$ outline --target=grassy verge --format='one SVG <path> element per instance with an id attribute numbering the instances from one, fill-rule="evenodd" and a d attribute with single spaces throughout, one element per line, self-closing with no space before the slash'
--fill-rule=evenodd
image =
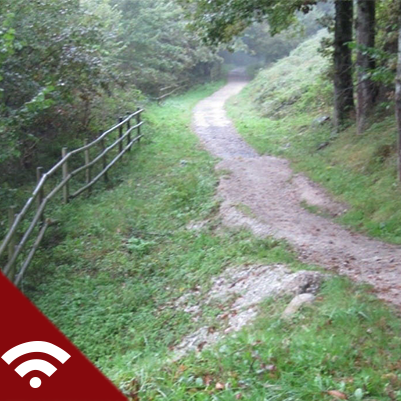
<path id="1" fill-rule="evenodd" d="M 221 311 L 217 306 L 204 306 L 199 320 L 194 322 L 188 314 L 174 307 L 174 300 L 194 287 L 200 291 L 200 298 L 209 290 L 212 277 L 230 266 L 253 263 L 285 263 L 293 269 L 305 268 L 284 243 L 268 239 L 258 239 L 244 231 L 217 230 L 215 188 L 218 178 L 214 169 L 215 161 L 203 150 L 190 130 L 191 111 L 196 102 L 216 90 L 219 85 L 210 85 L 169 100 L 161 107 L 151 106 L 147 114 L 146 141 L 126 161 L 109 190 L 100 189 L 89 199 L 80 199 L 59 210 L 60 226 L 52 232 L 24 282 L 24 288 L 30 297 L 76 345 L 118 385 L 130 381 L 132 394 L 144 400 L 166 399 L 171 400 L 333 400 L 327 392 L 333 390 L 345 393 L 353 400 L 396 400 L 400 395 L 399 320 L 364 288 L 336 278 L 328 281 L 314 306 L 303 311 L 291 322 L 281 322 L 280 314 L 289 299 L 267 300 L 261 307 L 257 321 L 240 332 L 222 339 L 216 347 L 197 354 L 190 354 L 178 362 L 168 362 L 171 346 L 178 343 L 183 336 L 201 326 L 216 325 L 214 317 Z M 188 222 L 208 221 L 200 230 L 189 230 Z"/>
<path id="2" fill-rule="evenodd" d="M 348 212 L 339 219 L 340 222 L 352 228 L 393 243 L 401 244 L 401 194 L 396 176 L 396 135 L 395 120 L 393 116 L 385 117 L 387 104 L 382 104 L 376 114 L 372 118 L 372 124 L 364 135 L 357 136 L 354 124 L 337 135 L 333 135 L 331 123 L 319 123 L 319 117 L 330 116 L 331 108 L 332 89 L 322 75 L 327 67 L 327 61 L 321 57 L 317 50 L 322 33 L 306 42 L 284 59 L 268 70 L 263 71 L 243 92 L 230 102 L 228 111 L 241 135 L 262 154 L 272 154 L 291 159 L 294 170 L 304 172 L 313 180 L 322 184 L 333 194 L 350 206 Z"/>

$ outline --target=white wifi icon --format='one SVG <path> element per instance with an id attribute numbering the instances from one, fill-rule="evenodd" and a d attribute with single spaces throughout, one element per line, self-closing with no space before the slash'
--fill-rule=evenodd
<path id="1" fill-rule="evenodd" d="M 55 358 L 63 364 L 70 358 L 70 355 L 62 349 L 49 342 L 37 341 L 33 341 L 31 342 L 26 342 L 14 347 L 5 353 L 1 358 L 9 365 L 20 356 L 30 353 L 36 352 L 45 353 Z M 49 377 L 57 370 L 52 364 L 44 360 L 38 359 L 31 359 L 19 365 L 15 370 L 22 378 L 31 371 L 40 371 L 44 373 Z M 30 386 L 33 388 L 37 388 L 41 386 L 41 381 L 39 377 L 35 377 L 30 380 Z"/>

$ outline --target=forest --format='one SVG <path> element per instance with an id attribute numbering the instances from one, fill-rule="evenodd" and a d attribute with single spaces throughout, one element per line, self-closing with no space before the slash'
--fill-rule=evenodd
<path id="1" fill-rule="evenodd" d="M 186 88 L 189 80 L 196 82 L 219 76 L 220 59 L 205 46 L 201 46 L 198 38 L 185 29 L 185 21 L 178 5 L 163 1 L 157 1 L 150 4 L 139 1 L 87 1 L 67 0 L 34 2 L 2 1 L 1 6 L 1 131 L 1 152 L 0 161 L 6 174 L 19 167 L 28 171 L 44 157 L 54 157 L 49 148 L 61 144 L 73 143 L 74 139 L 91 135 L 125 110 L 127 101 L 137 102 L 144 96 L 158 96 L 160 89 L 169 86 L 179 85 Z"/>
<path id="2" fill-rule="evenodd" d="M 35 304 L 118 389 L 126 400 L 337 400 L 401 400 L 400 347 L 401 187 L 401 0 L 40 0 L 36 1 L 0 0 L 0 270 Z"/>

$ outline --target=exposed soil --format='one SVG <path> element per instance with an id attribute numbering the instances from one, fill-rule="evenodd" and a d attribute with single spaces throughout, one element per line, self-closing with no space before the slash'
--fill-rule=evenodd
<path id="1" fill-rule="evenodd" d="M 302 175 L 294 175 L 287 160 L 269 156 L 261 156 L 240 137 L 225 112 L 224 105 L 228 98 L 240 92 L 247 82 L 238 74 L 232 77 L 227 85 L 197 105 L 194 111 L 193 129 L 209 152 L 223 160 L 216 167 L 229 173 L 220 180 L 218 188 L 218 196 L 222 198 L 221 213 L 224 223 L 229 226 L 244 226 L 261 236 L 271 235 L 285 239 L 295 247 L 301 260 L 322 266 L 348 276 L 353 279 L 371 284 L 379 297 L 401 307 L 401 247 L 384 243 L 350 231 L 330 219 L 305 210 L 305 204 L 320 208 L 328 216 L 340 215 L 347 207 L 332 200 L 323 189 Z M 250 213 L 241 212 L 237 205 L 245 205 Z"/>

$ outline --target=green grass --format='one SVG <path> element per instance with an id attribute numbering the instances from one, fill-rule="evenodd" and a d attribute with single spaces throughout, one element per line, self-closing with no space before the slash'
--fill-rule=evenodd
<path id="1" fill-rule="evenodd" d="M 399 349 L 401 345 L 400 330 L 400 321 L 395 319 L 388 310 L 362 287 L 356 288 L 343 278 L 334 278 L 327 282 L 314 305 L 305 309 L 290 322 L 279 319 L 287 299 L 266 301 L 261 307 L 261 311 L 254 325 L 246 328 L 200 354 L 192 354 L 176 363 L 168 365 L 154 377 L 144 377 L 141 383 L 144 399 L 192 400 L 233 400 L 240 399 L 256 401 L 273 400 L 293 401 L 334 400 L 327 392 L 334 390 L 341 391 L 351 400 L 401 400 L 401 382 Z M 225 385 L 219 390 L 219 384 Z"/>
<path id="2" fill-rule="evenodd" d="M 315 118 L 331 114 L 332 88 L 323 75 L 328 63 L 317 51 L 321 34 L 298 47 L 288 58 L 283 59 L 271 68 L 264 71 L 240 94 L 229 102 L 228 112 L 241 135 L 261 154 L 271 154 L 281 156 L 291 160 L 293 169 L 298 172 L 304 172 L 313 180 L 320 183 L 330 191 L 335 197 L 349 205 L 349 211 L 337 220 L 351 228 L 396 244 L 401 244 L 401 193 L 396 174 L 396 129 L 393 115 L 386 117 L 388 104 L 381 104 L 372 119 L 372 124 L 364 135 L 357 136 L 354 124 L 334 136 L 331 123 L 317 124 Z M 319 150 L 320 145 L 328 145 Z"/>
<path id="3" fill-rule="evenodd" d="M 136 369 L 160 360 L 183 335 L 212 319 L 220 310 L 204 307 L 202 319 L 195 324 L 184 312 L 165 306 L 195 286 L 200 286 L 205 293 L 211 285 L 211 278 L 228 266 L 255 262 L 268 263 L 285 262 L 298 269 L 301 265 L 285 244 L 267 239 L 257 239 L 243 231 L 228 231 L 216 233 L 218 203 L 214 197 L 218 177 L 214 170 L 215 161 L 203 150 L 190 130 L 191 111 L 194 105 L 202 98 L 216 90 L 219 84 L 202 87 L 183 96 L 168 100 L 162 107 L 152 105 L 146 114 L 145 141 L 110 176 L 115 178 L 109 190 L 101 187 L 90 199 L 79 199 L 60 209 L 55 217 L 62 223 L 48 235 L 47 243 L 37 256 L 22 286 L 30 297 L 81 350 L 117 383 L 130 379 Z M 190 221 L 210 220 L 200 231 L 190 231 L 186 227 Z"/>
<path id="4" fill-rule="evenodd" d="M 183 336 L 202 326 L 216 326 L 215 316 L 221 312 L 217 305 L 203 305 L 201 318 L 195 322 L 184 312 L 174 307 L 174 300 L 194 288 L 200 289 L 200 299 L 206 295 L 211 286 L 211 279 L 228 267 L 254 263 L 284 263 L 294 270 L 313 267 L 301 264 L 287 245 L 279 240 L 256 238 L 246 231 L 219 228 L 218 204 L 214 197 L 218 177 L 214 169 L 216 161 L 203 150 L 190 130 L 191 112 L 194 104 L 220 87 L 216 84 L 199 88 L 181 96 L 169 99 L 162 107 L 150 106 L 147 112 L 146 139 L 111 175 L 113 179 L 107 189 L 100 184 L 92 197 L 79 199 L 57 210 L 60 225 L 53 228 L 24 281 L 23 289 L 46 315 L 114 382 L 144 400 L 235 400 L 240 398 L 250 400 L 330 400 L 327 390 L 345 391 L 350 400 L 400 400 L 400 321 L 389 309 L 373 298 L 368 288 L 354 285 L 345 279 L 334 278 L 328 281 L 313 306 L 304 310 L 290 322 L 282 322 L 279 316 L 289 299 L 267 300 L 261 307 L 256 323 L 221 340 L 215 347 L 198 354 L 190 354 L 178 362 L 169 361 L 172 346 L 180 342 Z M 208 221 L 200 230 L 187 230 L 187 224 L 194 221 Z M 217 382 L 225 385 L 223 390 L 216 389 Z"/>

